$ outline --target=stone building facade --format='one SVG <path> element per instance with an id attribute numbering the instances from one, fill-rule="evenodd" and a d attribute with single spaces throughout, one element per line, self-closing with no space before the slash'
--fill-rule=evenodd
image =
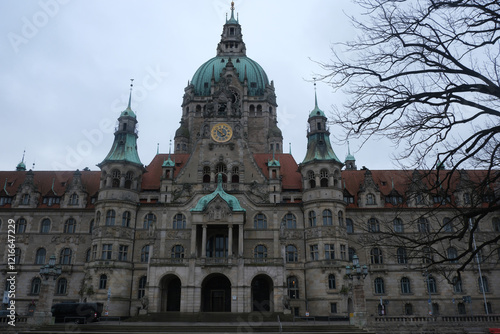
<path id="1" fill-rule="evenodd" d="M 77 301 L 98 301 L 104 303 L 110 315 L 124 316 L 138 314 L 138 309 L 147 308 L 148 312 L 237 312 L 266 311 L 327 316 L 349 314 L 364 306 L 368 315 L 423 315 L 428 313 L 430 300 L 435 314 L 485 313 L 477 265 L 471 265 L 453 285 L 440 275 L 422 276 L 417 256 L 412 256 L 402 247 L 392 249 L 374 246 L 368 242 L 370 235 L 383 231 L 412 235 L 442 228 L 446 234 L 448 219 L 456 215 L 452 207 L 444 205 L 422 224 L 411 224 L 429 211 L 436 198 L 419 191 L 427 185 L 418 171 L 357 169 L 355 158 L 350 153 L 342 163 L 331 147 L 327 118 L 315 99 L 307 124 L 307 154 L 299 164 L 292 155 L 283 152 L 283 136 L 278 126 L 276 97 L 273 83 L 259 64 L 247 56 L 240 25 L 232 7 L 230 18 L 225 21 L 216 56 L 200 66 L 186 88 L 182 103 L 181 125 L 175 134 L 173 153 L 157 154 L 146 168 L 140 160 L 137 147 L 137 118 L 130 105 L 120 114 L 113 144 L 109 153 L 99 165 L 100 171 L 28 171 L 22 162 L 15 171 L 0 171 L 3 186 L 0 192 L 0 239 L 6 246 L 9 220 L 15 221 L 18 313 L 25 314 L 43 298 L 51 298 L 52 302 Z M 499 269 L 500 251 L 493 247 L 482 263 L 482 275 L 487 303 L 493 312 L 500 310 Z M 63 272 L 54 283 L 54 296 L 41 296 L 39 270 L 53 253 Z M 452 201 L 467 206 L 467 182 L 483 171 L 455 172 Z M 355 254 L 369 269 L 365 279 L 348 279 L 345 266 L 351 265 Z M 476 236 L 500 232 L 500 213 L 493 213 L 485 219 L 487 223 Z M 461 247 L 458 241 L 442 250 L 450 253 L 450 266 L 456 266 L 452 251 Z M 7 263 L 8 247 L 0 249 L 1 262 Z M 0 280 L 5 281 L 9 273 L 2 267 Z M 472 304 L 463 303 L 463 296 L 471 296 Z"/>

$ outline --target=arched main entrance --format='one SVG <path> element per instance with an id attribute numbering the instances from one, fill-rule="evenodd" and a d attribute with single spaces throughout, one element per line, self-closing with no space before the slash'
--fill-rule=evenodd
<path id="1" fill-rule="evenodd" d="M 273 293 L 273 283 L 271 278 L 266 275 L 263 274 L 255 276 L 251 284 L 252 304 L 252 311 L 270 311 L 274 308 L 272 307 Z"/>
<path id="2" fill-rule="evenodd" d="M 221 274 L 212 274 L 205 278 L 202 284 L 202 295 L 201 312 L 231 312 L 231 284 L 228 278 Z"/>
<path id="3" fill-rule="evenodd" d="M 180 311 L 181 295 L 181 281 L 177 276 L 173 275 L 167 275 L 161 279 L 160 283 L 161 297 L 161 312 Z"/>

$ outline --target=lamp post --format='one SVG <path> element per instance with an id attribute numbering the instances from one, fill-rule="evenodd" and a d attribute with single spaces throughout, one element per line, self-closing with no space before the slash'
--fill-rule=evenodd
<path id="1" fill-rule="evenodd" d="M 364 291 L 364 280 L 368 274 L 368 269 L 366 265 L 361 266 L 359 263 L 359 257 L 354 253 L 352 262 L 352 266 L 346 266 L 346 275 L 348 279 L 353 280 L 353 313 L 350 317 L 350 323 L 357 326 L 364 327 L 366 326 L 367 319 L 366 316 L 366 305 Z M 355 277 L 358 280 L 354 280 Z M 363 278 L 363 281 L 360 279 Z"/>
<path id="2" fill-rule="evenodd" d="M 54 293 L 54 281 L 60 276 L 62 271 L 61 267 L 55 265 L 56 261 L 56 255 L 51 255 L 47 264 L 41 267 L 39 272 L 41 279 L 42 277 L 40 292 L 40 297 L 37 304 L 36 311 L 33 316 L 31 321 L 37 324 L 44 324 L 52 322 L 52 315 L 51 311 L 52 301 Z"/>

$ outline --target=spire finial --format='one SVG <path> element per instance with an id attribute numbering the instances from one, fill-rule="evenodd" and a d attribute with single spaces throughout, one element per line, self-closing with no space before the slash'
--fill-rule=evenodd
<path id="1" fill-rule="evenodd" d="M 132 110 L 131 109 L 131 98 L 133 87 L 133 83 L 134 79 L 130 79 L 131 82 L 130 87 L 130 92 L 128 104 L 127 110 L 128 109 Z"/>
<path id="2" fill-rule="evenodd" d="M 350 145 L 349 140 L 347 140 L 348 150 L 348 155 L 352 154 L 350 152 Z"/>
<path id="3" fill-rule="evenodd" d="M 234 5 L 234 1 L 232 1 L 231 4 L 231 16 L 230 20 L 234 21 L 235 20 L 234 15 L 234 8 L 235 10 Z"/>
<path id="4" fill-rule="evenodd" d="M 314 79 L 314 85 L 315 101 L 315 106 L 316 110 L 318 108 L 317 97 L 316 83 L 316 79 L 314 76 L 313 81 Z"/>
<path id="5" fill-rule="evenodd" d="M 290 156 L 292 153 L 291 146 L 291 142 L 289 142 L 289 152 Z"/>
<path id="6" fill-rule="evenodd" d="M 172 143 L 172 139 L 170 139 L 169 146 L 169 157 L 170 159 L 171 149 Z"/>
<path id="7" fill-rule="evenodd" d="M 25 155 L 25 149 L 23 152 L 22 161 L 20 162 L 24 163 Z"/>
<path id="8" fill-rule="evenodd" d="M 157 153 L 156 153 L 158 156 L 159 152 L 159 143 L 157 143 Z"/>

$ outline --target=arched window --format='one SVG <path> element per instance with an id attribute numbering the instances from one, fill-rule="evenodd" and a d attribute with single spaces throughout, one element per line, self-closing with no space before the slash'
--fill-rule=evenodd
<path id="1" fill-rule="evenodd" d="M 328 288 L 331 289 L 336 289 L 336 283 L 335 276 L 334 274 L 330 274 L 328 277 Z"/>
<path id="2" fill-rule="evenodd" d="M 96 223 L 98 227 L 100 223 L 101 213 L 100 211 L 97 211 L 96 216 Z"/>
<path id="3" fill-rule="evenodd" d="M 94 229 L 94 225 L 95 225 L 94 219 L 92 219 L 89 224 L 89 232 L 91 235 Z"/>
<path id="4" fill-rule="evenodd" d="M 75 233 L 76 227 L 76 223 L 75 219 L 71 218 L 70 218 L 68 219 L 67 219 L 64 225 L 64 233 L 66 233 L 70 234 Z"/>
<path id="5" fill-rule="evenodd" d="M 378 277 L 374 280 L 374 284 L 375 294 L 384 294 L 385 292 L 384 280 L 382 278 Z"/>
<path id="6" fill-rule="evenodd" d="M 15 228 L 15 234 L 18 234 L 25 233 L 26 229 L 26 225 L 27 225 L 26 219 L 22 218 L 19 218 L 16 223 Z"/>
<path id="7" fill-rule="evenodd" d="M 141 250 L 141 262 L 144 263 L 148 262 L 149 258 L 149 251 L 150 247 L 149 245 L 145 245 Z"/>
<path id="8" fill-rule="evenodd" d="M 138 286 L 138 299 L 140 299 L 144 297 L 145 295 L 146 286 L 147 282 L 147 276 L 143 276 L 139 279 Z"/>
<path id="9" fill-rule="evenodd" d="M 91 249 L 89 249 L 91 248 L 87 249 L 85 257 L 85 261 L 87 264 L 90 260 L 91 258 Z"/>
<path id="10" fill-rule="evenodd" d="M 124 211 L 122 215 L 122 226 L 124 227 L 128 227 L 130 226 L 131 214 L 129 211 Z"/>
<path id="11" fill-rule="evenodd" d="M 344 224 L 343 211 L 338 211 L 338 222 L 340 227 L 344 226 Z"/>
<path id="12" fill-rule="evenodd" d="M 208 166 L 204 166 L 203 169 L 203 178 L 202 182 L 205 183 L 210 183 L 210 174 L 211 176 L 210 167 Z"/>
<path id="13" fill-rule="evenodd" d="M 430 232 L 430 226 L 428 220 L 425 218 L 422 217 L 418 219 L 418 230 L 420 233 L 424 233 L 426 234 Z"/>
<path id="14" fill-rule="evenodd" d="M 40 233 L 45 234 L 49 233 L 50 231 L 51 223 L 50 219 L 46 218 L 42 220 L 41 226 Z"/>
<path id="15" fill-rule="evenodd" d="M 297 248 L 293 245 L 287 245 L 286 248 L 286 262 L 297 262 L 298 260 L 298 253 Z"/>
<path id="16" fill-rule="evenodd" d="M 437 293 L 437 286 L 435 278 L 431 276 L 429 276 L 427 280 L 427 292 L 432 294 L 433 293 Z"/>
<path id="17" fill-rule="evenodd" d="M 78 205 L 79 203 L 79 196 L 75 193 L 73 193 L 70 197 L 69 201 L 69 205 Z"/>
<path id="18" fill-rule="evenodd" d="M 328 187 L 329 185 L 329 178 L 328 171 L 324 169 L 320 171 L 320 187 Z"/>
<path id="19" fill-rule="evenodd" d="M 239 183 L 239 168 L 238 166 L 234 166 L 232 169 L 232 173 L 231 180 L 232 183 Z"/>
<path id="20" fill-rule="evenodd" d="M 60 259 L 59 263 L 63 265 L 67 265 L 71 264 L 72 260 L 72 250 L 69 248 L 63 248 L 60 253 Z"/>
<path id="21" fill-rule="evenodd" d="M 255 215 L 254 220 L 254 228 L 257 229 L 267 229 L 267 217 L 263 213 L 259 213 Z"/>
<path id="22" fill-rule="evenodd" d="M 375 205 L 376 203 L 375 199 L 375 195 L 371 193 L 368 193 L 366 196 L 366 204 L 369 205 Z"/>
<path id="23" fill-rule="evenodd" d="M 288 295 L 290 299 L 299 299 L 299 287 L 297 277 L 293 276 L 291 276 L 287 278 L 287 281 Z"/>
<path id="24" fill-rule="evenodd" d="M 45 263 L 46 256 L 46 252 L 45 248 L 39 248 L 36 253 L 35 262 L 35 264 L 40 265 L 46 264 Z"/>
<path id="25" fill-rule="evenodd" d="M 371 264 L 382 264 L 383 262 L 382 251 L 378 248 L 373 248 L 370 253 L 371 257 Z"/>
<path id="26" fill-rule="evenodd" d="M 432 263 L 434 258 L 433 257 L 433 252 L 431 248 L 429 247 L 424 247 L 422 251 L 423 251 L 423 263 L 426 264 Z"/>
<path id="27" fill-rule="evenodd" d="M 346 218 L 346 229 L 348 234 L 350 234 L 354 233 L 354 228 L 352 219 L 348 218 Z"/>
<path id="28" fill-rule="evenodd" d="M 221 162 L 217 164 L 215 170 L 217 175 L 220 174 L 222 175 L 222 182 L 225 183 L 227 182 L 227 168 L 225 164 Z"/>
<path id="29" fill-rule="evenodd" d="M 453 287 L 453 292 L 457 293 L 461 293 L 463 292 L 462 283 L 461 279 L 457 276 L 455 276 L 452 281 Z"/>
<path id="30" fill-rule="evenodd" d="M 489 286 L 488 279 L 486 276 L 482 276 L 482 280 L 480 276 L 480 278 L 478 278 L 479 288 L 479 292 L 482 293 L 483 293 L 484 290 L 485 293 L 489 293 Z"/>
<path id="31" fill-rule="evenodd" d="M 39 295 L 40 291 L 41 283 L 41 279 L 37 277 L 36 277 L 32 279 L 31 283 L 30 294 L 33 295 Z"/>
<path id="32" fill-rule="evenodd" d="M 282 224 L 286 226 L 287 229 L 296 229 L 297 227 L 295 214 L 289 213 L 285 215 L 282 221 Z"/>
<path id="33" fill-rule="evenodd" d="M 315 176 L 313 171 L 308 171 L 307 175 L 308 183 L 309 181 L 309 186 L 310 188 L 314 188 L 316 187 L 316 183 Z"/>
<path id="34" fill-rule="evenodd" d="M 348 249 L 348 258 L 351 263 L 355 254 L 356 254 L 356 250 L 354 248 L 350 247 Z"/>
<path id="35" fill-rule="evenodd" d="M 464 303 L 463 302 L 459 302 L 457 306 L 458 314 L 461 315 L 465 315 L 466 313 L 466 308 Z"/>
<path id="36" fill-rule="evenodd" d="M 312 209 L 310 212 L 309 210 L 308 216 L 309 226 L 311 227 L 315 227 L 316 225 L 316 214 Z"/>
<path id="37" fill-rule="evenodd" d="M 99 289 L 106 289 L 107 283 L 107 275 L 103 274 L 101 276 L 100 274 L 99 285 Z"/>
<path id="38" fill-rule="evenodd" d="M 393 221 L 393 228 L 395 233 L 402 233 L 404 232 L 404 228 L 402 220 L 399 218 L 395 218 Z"/>
<path id="39" fill-rule="evenodd" d="M 57 280 L 56 290 L 55 294 L 60 295 L 65 295 L 67 292 L 67 279 L 65 278 L 59 278 L 58 282 Z"/>
<path id="40" fill-rule="evenodd" d="M 453 225 L 451 219 L 446 217 L 446 218 L 443 219 L 443 228 L 444 232 L 451 233 L 452 233 L 454 229 L 453 230 Z"/>
<path id="41" fill-rule="evenodd" d="M 371 232 L 380 232 L 380 226 L 379 221 L 375 218 L 370 218 L 368 222 L 368 231 Z"/>
<path id="42" fill-rule="evenodd" d="M 149 229 L 153 226 L 152 225 L 156 224 L 156 215 L 153 214 L 153 213 L 149 213 L 145 216 L 143 224 L 143 229 Z"/>
<path id="43" fill-rule="evenodd" d="M 176 214 L 173 219 L 173 229 L 185 229 L 186 227 L 186 218 L 183 214 L 179 213 L 180 214 Z"/>
<path id="44" fill-rule="evenodd" d="M 408 262 L 407 253 L 405 248 L 403 247 L 399 247 L 397 250 L 397 260 L 398 264 L 407 264 Z"/>
<path id="45" fill-rule="evenodd" d="M 176 259 L 183 259 L 184 257 L 184 247 L 181 245 L 176 245 L 172 247 L 171 254 L 171 258 Z"/>
<path id="46" fill-rule="evenodd" d="M 267 247 L 263 245 L 257 245 L 254 250 L 254 258 L 258 260 L 256 261 L 264 261 L 265 258 L 267 258 Z"/>
<path id="47" fill-rule="evenodd" d="M 326 226 L 332 226 L 333 224 L 332 218 L 332 214 L 331 210 L 327 209 L 325 209 L 322 214 L 323 220 L 323 225 Z"/>
<path id="48" fill-rule="evenodd" d="M 457 257 L 458 255 L 456 248 L 452 247 L 450 247 L 447 249 L 447 253 L 448 259 L 450 262 L 451 263 L 458 263 Z"/>
<path id="49" fill-rule="evenodd" d="M 411 294 L 411 287 L 409 278 L 405 277 L 404 276 L 401 280 L 401 293 L 404 294 Z"/>
<path id="50" fill-rule="evenodd" d="M 109 210 L 106 212 L 106 216 L 105 225 L 107 226 L 111 226 L 115 225 L 115 217 L 116 215 L 115 210 Z"/>
<path id="51" fill-rule="evenodd" d="M 130 171 L 126 173 L 125 180 L 125 185 L 124 183 L 125 188 L 130 189 L 131 189 L 132 185 L 132 182 L 134 178 L 134 173 Z"/>
<path id="52" fill-rule="evenodd" d="M 112 187 L 119 187 L 120 185 L 121 174 L 119 170 L 113 170 L 112 173 Z"/>

